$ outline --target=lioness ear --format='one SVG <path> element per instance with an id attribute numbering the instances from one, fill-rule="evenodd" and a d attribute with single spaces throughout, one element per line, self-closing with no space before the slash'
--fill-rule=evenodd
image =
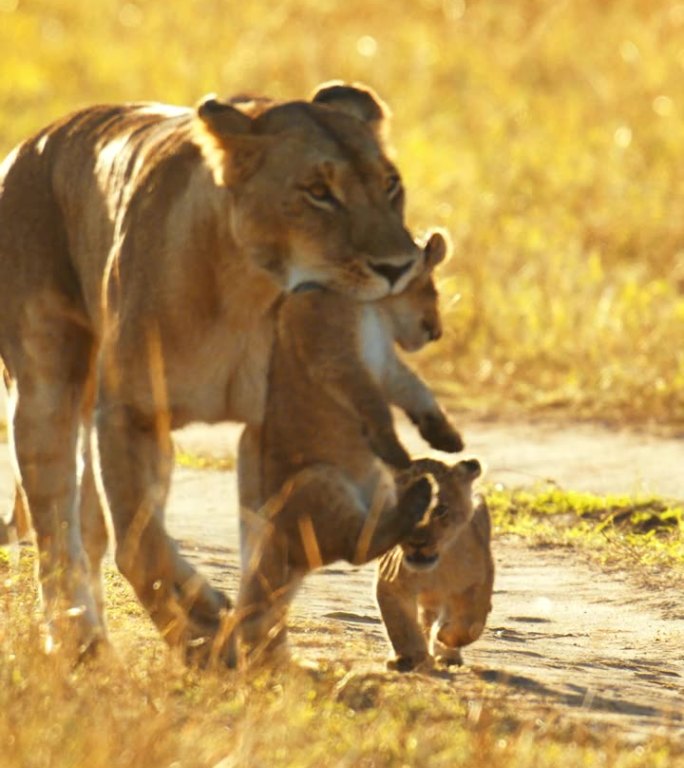
<path id="1" fill-rule="evenodd" d="M 431 271 L 445 259 L 450 248 L 450 242 L 449 237 L 445 230 L 435 230 L 431 234 L 424 247 L 424 265 L 427 270 Z"/>
<path id="2" fill-rule="evenodd" d="M 476 458 L 459 461 L 451 470 L 456 473 L 461 477 L 472 482 L 480 476 L 482 472 L 482 468 L 480 462 Z"/>
<path id="3" fill-rule="evenodd" d="M 339 81 L 332 81 L 319 86 L 312 99 L 312 103 L 324 104 L 332 108 L 350 115 L 368 124 L 375 134 L 382 137 L 384 125 L 390 116 L 389 108 L 369 87 L 362 85 L 346 85 Z"/>
<path id="4" fill-rule="evenodd" d="M 197 114 L 208 130 L 216 136 L 233 135 L 243 135 L 249 133 L 251 126 L 251 118 L 231 104 L 219 101 L 214 95 L 208 95 L 197 105 Z"/>
<path id="5" fill-rule="evenodd" d="M 211 169 L 217 184 L 221 186 L 228 186 L 251 175 L 257 169 L 264 147 L 264 142 L 251 134 L 252 118 L 247 114 L 231 104 L 220 101 L 213 96 L 208 96 L 198 104 L 195 125 L 195 138 L 207 163 Z"/>

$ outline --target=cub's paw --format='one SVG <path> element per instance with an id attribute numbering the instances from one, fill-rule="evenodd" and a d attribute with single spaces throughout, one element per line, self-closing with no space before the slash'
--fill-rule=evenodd
<path id="1" fill-rule="evenodd" d="M 418 420 L 419 431 L 423 438 L 433 447 L 439 450 L 450 453 L 454 453 L 462 451 L 464 447 L 464 442 L 460 434 L 453 426 L 444 414 L 435 414 L 431 413 L 423 416 Z"/>
<path id="2" fill-rule="evenodd" d="M 448 667 L 457 666 L 461 666 L 464 664 L 462 655 L 459 649 L 454 648 L 452 649 L 444 649 L 437 654 L 436 659 L 439 664 Z"/>
<path id="3" fill-rule="evenodd" d="M 434 660 L 429 654 L 424 655 L 408 656 L 398 656 L 392 659 L 388 660 L 386 666 L 389 671 L 406 672 L 417 671 L 421 672 L 430 671 L 434 666 Z"/>

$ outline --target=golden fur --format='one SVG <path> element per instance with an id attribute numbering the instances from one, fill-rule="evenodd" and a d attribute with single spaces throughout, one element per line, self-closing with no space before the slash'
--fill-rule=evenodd
<path id="1" fill-rule="evenodd" d="M 39 549 L 42 595 L 53 640 L 66 643 L 71 636 L 80 652 L 105 636 L 99 565 L 106 543 L 101 504 L 109 507 L 116 536 L 116 561 L 167 640 L 205 654 L 228 604 L 180 555 L 164 530 L 163 515 L 173 462 L 170 430 L 189 422 L 235 420 L 260 424 L 276 305 L 282 292 L 310 280 L 357 299 L 374 300 L 404 289 L 421 255 L 403 224 L 403 190 L 398 172 L 386 155 L 381 137 L 386 120 L 383 106 L 368 89 L 334 84 L 320 88 L 311 101 L 276 104 L 264 99 L 223 103 L 210 97 L 195 109 L 148 104 L 91 107 L 57 121 L 16 148 L 0 166 L 0 359 L 7 371 L 10 443 L 17 464 L 17 481 L 28 506 Z M 78 433 L 84 468 L 80 485 L 77 470 Z"/>
<path id="2" fill-rule="evenodd" d="M 394 341 L 405 349 L 416 349 L 442 335 L 432 271 L 444 256 L 445 246 L 442 236 L 433 234 L 425 249 L 425 269 L 401 294 L 366 304 L 316 288 L 286 297 L 280 309 L 269 374 L 269 382 L 263 426 L 244 429 L 238 460 L 243 531 L 242 543 L 243 575 L 237 606 L 241 638 L 247 651 L 283 646 L 285 616 L 290 599 L 304 576 L 311 569 L 340 559 L 359 564 L 379 556 L 399 542 L 424 513 L 430 498 L 430 484 L 420 478 L 397 497 L 391 471 L 385 466 L 408 467 L 411 460 L 395 434 L 389 403 L 405 409 L 433 446 L 449 451 L 460 451 L 463 443 L 425 384 L 396 357 Z"/>
<path id="3" fill-rule="evenodd" d="M 429 474 L 439 487 L 437 500 L 407 538 L 380 559 L 377 570 L 376 595 L 387 634 L 396 655 L 388 664 L 388 668 L 402 671 L 432 667 L 434 657 L 446 663 L 462 663 L 460 648 L 471 643 L 481 635 L 491 606 L 494 572 L 491 550 L 491 526 L 487 504 L 481 496 L 472 497 L 472 483 L 480 474 L 480 465 L 475 459 L 461 461 L 452 467 L 427 459 L 415 461 L 410 470 L 400 477 L 400 484 L 406 485 L 417 475 Z"/>

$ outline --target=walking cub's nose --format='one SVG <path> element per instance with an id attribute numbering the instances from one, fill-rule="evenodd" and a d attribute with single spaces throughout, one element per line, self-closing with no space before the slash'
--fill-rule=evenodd
<path id="1" fill-rule="evenodd" d="M 423 321 L 423 328 L 427 335 L 430 341 L 435 341 L 441 338 L 442 334 L 442 330 L 440 324 L 432 323 L 428 321 Z"/>

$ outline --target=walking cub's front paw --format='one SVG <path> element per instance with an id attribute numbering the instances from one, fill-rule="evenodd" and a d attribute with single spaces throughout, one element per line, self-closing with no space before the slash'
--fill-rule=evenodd
<path id="1" fill-rule="evenodd" d="M 434 659 L 428 654 L 423 655 L 409 656 L 398 656 L 392 659 L 388 660 L 386 666 L 389 671 L 406 672 L 416 671 L 421 672 L 427 672 L 434 668 Z"/>

